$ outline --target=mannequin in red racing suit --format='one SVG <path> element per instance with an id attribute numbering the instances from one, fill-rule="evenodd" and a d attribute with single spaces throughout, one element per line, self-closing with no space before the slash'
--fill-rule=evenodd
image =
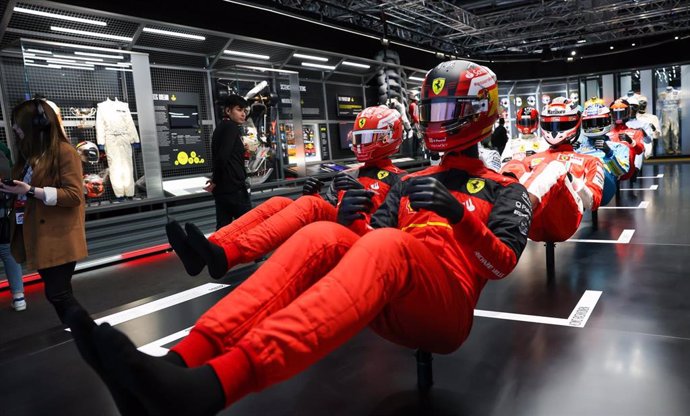
<path id="1" fill-rule="evenodd" d="M 411 175 L 394 186 L 368 226 L 361 224 L 372 191 L 359 189 L 347 191 L 337 214 L 340 224 L 360 223 L 363 237 L 342 225 L 331 222 L 317 222 L 300 229 L 249 278 L 201 317 L 189 334 L 164 358 L 153 358 L 137 351 L 135 345 L 123 334 L 106 324 L 97 327 L 84 312 L 72 314 L 70 326 L 83 356 L 104 379 L 120 408 L 137 405 L 154 414 L 211 414 L 247 395 L 297 374 L 368 326 L 385 338 L 402 345 L 438 353 L 449 353 L 457 349 L 468 336 L 478 295 L 488 279 L 503 279 L 514 267 L 526 243 L 531 214 L 530 200 L 524 187 L 514 179 L 489 170 L 477 158 L 477 143 L 489 133 L 498 113 L 496 77 L 488 69 L 466 61 L 450 61 L 430 71 L 422 87 L 425 97 L 432 90 L 455 96 L 446 112 L 427 107 L 423 121 L 429 135 L 439 132 L 427 145 L 448 152 L 439 165 Z M 441 138 L 444 113 L 464 126 Z M 451 88 L 432 87 L 441 75 L 460 82 L 446 83 Z M 433 107 L 440 100 L 431 99 L 428 106 Z M 480 100 L 472 90 L 487 97 Z"/>
<path id="2" fill-rule="evenodd" d="M 303 196 L 294 201 L 285 197 L 273 197 L 211 235 L 208 240 L 194 224 L 186 223 L 187 234 L 177 222 L 173 221 L 166 226 L 169 242 L 190 275 L 198 275 L 207 264 L 211 278 L 221 278 L 235 265 L 256 260 L 277 248 L 300 228 L 315 221 L 336 221 L 336 207 L 345 191 L 349 189 L 371 189 L 374 193 L 370 210 L 365 214 L 368 218 L 383 201 L 388 191 L 405 172 L 393 165 L 389 157 L 397 152 L 403 139 L 402 118 L 398 111 L 382 106 L 374 106 L 366 109 L 358 114 L 351 137 L 354 141 L 353 150 L 358 160 L 365 165 L 337 175 L 326 194 L 326 201 L 318 194 L 322 184 L 318 179 L 309 178 L 304 187 Z M 367 143 L 359 143 L 363 138 Z"/>
<path id="3" fill-rule="evenodd" d="M 531 240 L 555 242 L 568 240 L 576 231 L 581 222 L 584 210 L 597 210 L 602 200 L 604 177 L 603 163 L 597 157 L 576 153 L 571 143 L 577 141 L 580 133 L 581 115 L 575 103 L 560 96 L 545 107 L 541 116 L 542 136 L 551 146 L 546 151 L 535 154 L 520 161 L 512 160 L 502 168 L 502 172 L 512 172 L 526 188 L 536 202 L 529 236 Z"/>

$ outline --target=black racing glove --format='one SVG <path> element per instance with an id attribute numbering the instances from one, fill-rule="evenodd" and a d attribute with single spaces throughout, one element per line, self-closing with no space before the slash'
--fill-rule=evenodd
<path id="1" fill-rule="evenodd" d="M 303 192 L 302 190 L 303 195 L 315 195 L 319 193 L 324 185 L 322 181 L 317 178 L 313 177 L 308 177 L 303 186 Z"/>
<path id="2" fill-rule="evenodd" d="M 425 209 L 432 211 L 443 217 L 447 218 L 450 222 L 454 224 L 460 221 L 464 214 L 464 207 L 448 190 L 440 181 L 432 177 L 414 177 L 409 180 L 406 190 L 406 194 L 409 198 L 411 207 L 416 210 Z"/>
<path id="3" fill-rule="evenodd" d="M 594 143 L 594 147 L 604 152 L 607 157 L 611 155 L 612 151 L 610 147 L 608 145 L 605 139 L 596 139 Z"/>
<path id="4" fill-rule="evenodd" d="M 620 133 L 618 137 L 619 137 L 619 140 L 624 141 L 628 143 L 632 144 L 633 142 L 629 135 L 628 135 L 625 133 Z"/>
<path id="5" fill-rule="evenodd" d="M 334 178 L 333 182 L 334 186 L 337 191 L 346 190 L 364 189 L 364 186 L 351 176 L 342 172 L 337 174 Z"/>
<path id="6" fill-rule="evenodd" d="M 365 218 L 364 213 L 369 211 L 373 205 L 372 199 L 374 195 L 374 192 L 363 189 L 355 189 L 353 190 L 348 190 L 344 195 L 337 210 L 337 222 L 342 225 L 347 226 L 351 225 L 356 220 Z"/>

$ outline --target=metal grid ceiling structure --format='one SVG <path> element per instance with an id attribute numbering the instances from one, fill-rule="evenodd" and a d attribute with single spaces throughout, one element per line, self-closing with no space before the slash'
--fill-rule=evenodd
<path id="1" fill-rule="evenodd" d="M 465 57 L 494 59 L 500 56 L 527 56 L 540 53 L 547 47 L 554 51 L 576 45 L 578 40 L 589 45 L 631 40 L 668 33 L 680 33 L 690 29 L 690 3 L 686 0 L 481 0 L 467 1 L 436 0 L 432 1 L 413 0 L 272 0 L 273 6 L 277 9 L 290 11 L 316 20 L 333 22 L 375 33 L 384 38 L 399 39 L 410 44 Z"/>

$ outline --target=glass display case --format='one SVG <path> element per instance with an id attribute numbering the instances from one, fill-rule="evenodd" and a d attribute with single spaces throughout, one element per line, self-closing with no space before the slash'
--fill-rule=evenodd
<path id="1" fill-rule="evenodd" d="M 305 160 L 309 162 L 321 161 L 321 147 L 317 124 L 303 123 L 303 137 Z M 286 151 L 288 158 L 288 164 L 296 163 L 297 153 L 297 146 L 295 140 L 295 133 L 292 123 L 285 122 L 280 124 L 279 130 L 281 142 L 286 144 Z"/>
<path id="2" fill-rule="evenodd" d="M 660 121 L 661 133 L 656 145 L 656 154 L 663 156 L 671 156 L 683 153 L 683 143 L 682 138 L 681 123 L 683 104 L 683 99 L 681 80 L 681 66 L 675 65 L 666 67 L 656 68 L 653 72 L 653 86 L 656 114 Z"/>

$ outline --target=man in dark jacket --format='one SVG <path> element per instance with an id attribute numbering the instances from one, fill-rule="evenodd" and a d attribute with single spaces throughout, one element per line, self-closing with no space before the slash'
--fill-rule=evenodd
<path id="1" fill-rule="evenodd" d="M 212 137 L 212 176 L 204 190 L 213 193 L 216 210 L 216 230 L 227 225 L 250 210 L 251 206 L 249 194 L 246 183 L 245 160 L 245 148 L 242 141 L 240 127 L 245 122 L 247 101 L 238 95 L 229 95 L 223 103 L 222 121 L 215 130 Z"/>
<path id="2" fill-rule="evenodd" d="M 502 154 L 508 140 L 507 131 L 504 125 L 506 120 L 500 117 L 498 121 L 499 124 L 494 130 L 491 136 L 491 143 L 494 148 L 498 150 L 499 154 Z"/>

